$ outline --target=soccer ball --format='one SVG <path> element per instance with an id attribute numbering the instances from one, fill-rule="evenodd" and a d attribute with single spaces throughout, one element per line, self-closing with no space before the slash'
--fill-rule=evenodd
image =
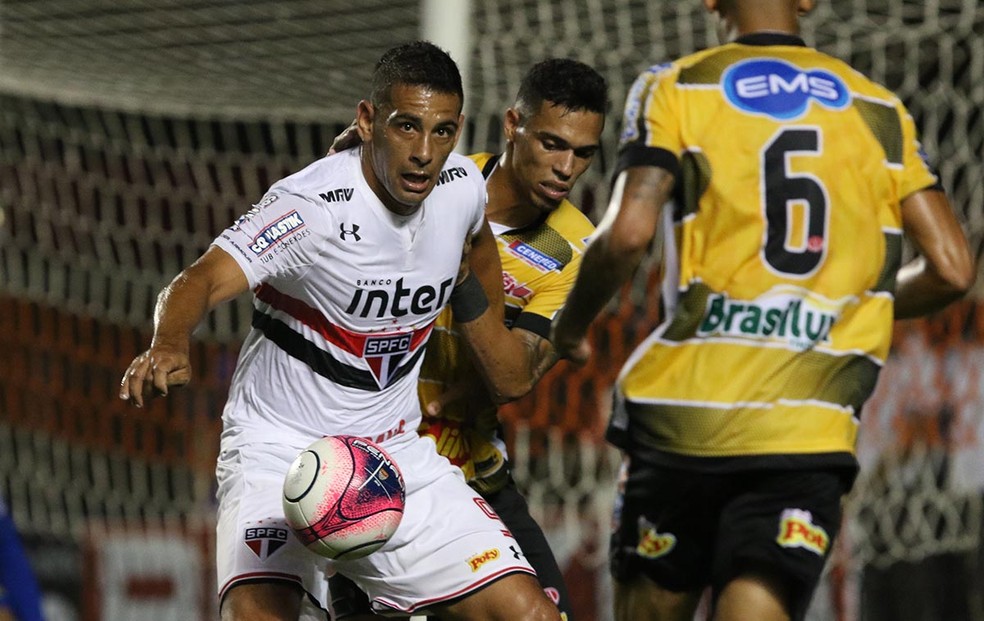
<path id="1" fill-rule="evenodd" d="M 349 560 L 363 557 L 382 547 L 391 537 L 402 519 L 405 500 L 405 491 L 402 475 L 396 464 L 383 449 L 365 439 L 351 436 L 326 436 L 307 447 L 292 463 L 285 478 L 283 490 L 283 507 L 287 522 L 300 541 L 311 550 L 330 559 Z"/>

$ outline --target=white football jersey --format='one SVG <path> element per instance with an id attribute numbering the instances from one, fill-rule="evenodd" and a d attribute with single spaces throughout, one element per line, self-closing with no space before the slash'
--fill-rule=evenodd
<path id="1" fill-rule="evenodd" d="M 383 442 L 403 433 L 415 433 L 421 416 L 415 390 L 424 347 L 435 321 L 450 297 L 466 237 L 479 231 L 484 218 L 485 188 L 482 175 L 471 159 L 452 153 L 433 192 L 412 216 L 400 216 L 388 210 L 369 187 L 360 168 L 360 148 L 321 159 L 273 185 L 264 198 L 213 242 L 237 260 L 255 294 L 252 327 L 243 344 L 223 416 L 227 434 L 261 430 L 268 441 L 275 441 L 279 429 L 285 434 L 356 435 Z"/>

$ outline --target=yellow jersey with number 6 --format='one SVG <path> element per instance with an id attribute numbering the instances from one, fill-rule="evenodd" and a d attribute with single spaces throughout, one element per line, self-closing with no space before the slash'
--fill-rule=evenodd
<path id="1" fill-rule="evenodd" d="M 895 274 L 901 262 L 901 200 L 938 182 L 922 156 L 912 118 L 894 95 L 836 59 L 805 46 L 797 36 L 759 33 L 649 70 L 639 76 L 627 98 L 618 169 L 653 164 L 676 172 L 676 201 L 664 208 L 664 323 L 637 348 L 622 371 L 610 438 L 660 461 L 701 466 L 717 463 L 764 466 L 795 463 L 853 465 L 858 417 L 890 348 Z"/>

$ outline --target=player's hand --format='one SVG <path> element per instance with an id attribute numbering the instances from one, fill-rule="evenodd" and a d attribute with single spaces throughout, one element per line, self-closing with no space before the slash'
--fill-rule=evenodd
<path id="1" fill-rule="evenodd" d="M 327 153 L 329 156 L 355 147 L 360 145 L 362 141 L 358 133 L 357 122 L 354 121 L 334 139 Z"/>
<path id="2" fill-rule="evenodd" d="M 442 411 L 448 405 L 478 394 L 485 394 L 486 389 L 477 374 L 473 374 L 468 378 L 454 384 L 425 405 L 425 414 L 429 416 L 439 416 Z"/>
<path id="3" fill-rule="evenodd" d="M 550 340 L 558 356 L 562 358 L 566 359 L 579 366 L 585 365 L 592 353 L 592 349 L 587 335 L 570 335 L 558 330 L 557 320 L 559 314 L 552 323 L 551 327 Z"/>
<path id="4" fill-rule="evenodd" d="M 119 398 L 139 407 L 154 397 L 167 395 L 169 388 L 187 384 L 191 377 L 191 367 L 188 352 L 177 348 L 158 345 L 154 345 L 131 362 L 120 383 Z"/>

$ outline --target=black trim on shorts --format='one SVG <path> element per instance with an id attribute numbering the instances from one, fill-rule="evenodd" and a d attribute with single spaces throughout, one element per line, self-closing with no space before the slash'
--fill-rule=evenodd
<path id="1" fill-rule="evenodd" d="M 325 616 L 325 621 L 332 621 L 329 610 L 322 605 L 314 596 L 303 587 L 302 583 L 284 578 L 280 578 L 269 576 L 267 577 L 248 578 L 240 580 L 235 580 L 226 586 L 219 601 L 218 609 L 220 613 L 225 599 L 234 588 L 239 586 L 253 584 L 284 584 L 293 586 L 305 596 L 313 606 L 322 611 Z"/>
<path id="2" fill-rule="evenodd" d="M 636 143 L 630 143 L 621 149 L 611 178 L 613 183 L 623 171 L 631 167 L 640 166 L 655 166 L 664 169 L 675 177 L 679 176 L 680 164 L 678 156 L 669 150 L 659 147 L 654 147 Z"/>

